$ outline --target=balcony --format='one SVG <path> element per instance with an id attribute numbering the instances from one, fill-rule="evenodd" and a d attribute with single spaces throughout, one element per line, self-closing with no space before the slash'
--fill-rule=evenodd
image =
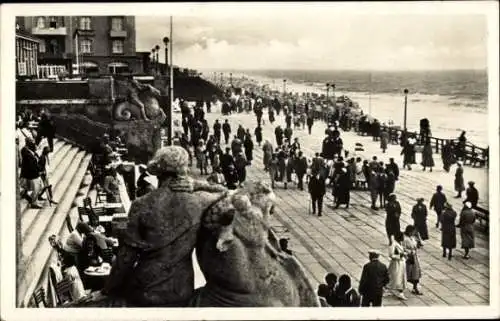
<path id="1" fill-rule="evenodd" d="M 39 59 L 49 59 L 53 60 L 58 59 L 64 60 L 62 59 L 70 59 L 72 58 L 70 53 L 58 52 L 60 53 L 46 52 L 44 53 L 39 53 Z"/>
<path id="2" fill-rule="evenodd" d="M 87 30 L 81 29 L 77 29 L 76 33 L 77 31 L 78 36 L 91 37 L 95 36 L 95 32 L 94 30 L 86 29 Z"/>
<path id="3" fill-rule="evenodd" d="M 32 28 L 31 33 L 36 36 L 66 36 L 67 34 L 67 29 L 66 27 L 52 28 L 38 28 L 34 27 L 36 28 Z"/>
<path id="4" fill-rule="evenodd" d="M 110 37 L 113 38 L 126 38 L 127 36 L 127 31 L 123 30 L 110 30 Z"/>

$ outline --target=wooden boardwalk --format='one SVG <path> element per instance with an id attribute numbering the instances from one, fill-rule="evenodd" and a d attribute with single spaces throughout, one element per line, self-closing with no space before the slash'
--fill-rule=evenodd
<path id="1" fill-rule="evenodd" d="M 351 196 L 351 205 L 349 209 L 333 209 L 333 202 L 330 188 L 324 202 L 323 218 L 310 215 L 308 209 L 310 205 L 308 192 L 299 191 L 293 183 L 286 191 L 281 184 L 277 182 L 275 191 L 278 197 L 278 205 L 271 223 L 278 233 L 290 237 L 290 247 L 304 265 L 315 284 L 323 283 L 325 274 L 330 271 L 338 274 L 349 273 L 357 286 L 363 265 L 367 262 L 367 251 L 372 248 L 379 249 L 383 255 L 381 261 L 387 264 L 387 241 L 385 233 L 385 210 L 371 211 L 369 193 L 364 191 L 352 191 Z M 408 300 L 401 301 L 389 295 L 384 300 L 384 305 L 388 306 L 487 305 L 489 301 L 489 242 L 487 234 L 479 230 L 476 234 L 476 248 L 472 250 L 470 260 L 461 259 L 462 250 L 457 249 L 451 262 L 441 257 L 440 232 L 435 226 L 435 214 L 430 210 L 428 220 L 430 239 L 426 241 L 419 254 L 423 274 L 421 281 L 422 296 L 407 295 Z M 417 197 L 424 197 L 427 204 L 437 184 L 443 185 L 445 192 L 456 210 L 461 209 L 461 200 L 454 199 L 453 185 L 454 171 L 447 173 L 442 170 L 439 155 L 435 155 L 436 167 L 434 173 L 422 172 L 420 166 L 414 166 L 413 171 L 402 170 L 395 191 L 402 206 L 403 212 L 401 219 L 402 228 L 412 223 L 410 213 Z M 346 149 L 353 150 L 356 142 L 363 143 L 365 151 L 362 155 L 368 159 L 375 155 L 382 161 L 388 161 L 389 157 L 394 157 L 397 163 L 401 163 L 400 146 L 391 145 L 386 155 L 381 153 L 378 142 L 372 142 L 371 138 L 358 136 L 355 132 L 341 133 Z M 308 135 L 306 130 L 294 130 L 294 137 L 298 137 L 305 155 L 309 157 L 321 149 L 325 126 L 323 122 L 315 122 L 312 135 Z M 253 131 L 257 123 L 253 114 L 238 114 L 227 116 L 214 112 L 205 114 L 211 128 L 215 119 L 228 119 L 234 132 L 239 124 Z M 465 181 L 473 179 L 480 193 L 481 205 L 488 208 L 487 170 L 465 167 Z M 262 149 L 255 145 L 253 166 L 247 167 L 248 180 L 269 180 L 268 174 L 263 171 Z M 276 117 L 276 121 L 272 127 L 264 114 L 263 137 L 269 139 L 275 146 L 274 129 L 279 123 L 283 128 L 285 123 L 282 115 Z M 461 238 L 457 230 L 459 248 Z"/>

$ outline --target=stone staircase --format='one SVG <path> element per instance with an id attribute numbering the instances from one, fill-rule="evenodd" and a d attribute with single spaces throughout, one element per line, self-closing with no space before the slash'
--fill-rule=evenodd
<path id="1" fill-rule="evenodd" d="M 53 197 L 58 204 L 49 206 L 48 201 L 41 201 L 42 209 L 31 209 L 26 200 L 21 200 L 19 216 L 21 216 L 21 244 L 16 248 L 22 251 L 22 260 L 17 272 L 21 274 L 17 290 L 17 298 L 19 306 L 23 307 L 28 306 L 32 293 L 40 286 L 46 287 L 46 274 L 48 267 L 56 256 L 48 241 L 49 236 L 53 234 L 63 238 L 69 234 L 67 226 L 68 221 L 74 227 L 78 218 L 77 205 L 81 205 L 83 199 L 88 193 L 92 178 L 88 169 L 91 159 L 91 154 L 70 142 L 58 138 L 54 142 L 54 151 L 50 155 L 50 166 L 49 180 L 53 187 Z"/>

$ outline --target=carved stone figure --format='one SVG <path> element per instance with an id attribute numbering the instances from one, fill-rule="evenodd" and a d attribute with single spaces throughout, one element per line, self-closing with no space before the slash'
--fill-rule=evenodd
<path id="1" fill-rule="evenodd" d="M 305 274 L 304 270 L 296 258 L 280 250 L 276 237 L 269 227 L 268 217 L 272 211 L 275 196 L 270 187 L 262 183 L 257 183 L 231 194 L 214 204 L 205 215 L 198 238 L 196 250 L 200 267 L 206 279 L 206 285 L 198 290 L 191 303 L 192 306 L 201 307 L 319 307 L 320 303 L 313 287 Z"/>
<path id="2" fill-rule="evenodd" d="M 166 117 L 163 111 L 160 107 L 160 98 L 161 94 L 159 90 L 148 84 L 141 84 L 136 80 L 124 81 L 118 80 L 114 82 L 118 93 L 123 92 L 125 93 L 124 97 L 118 99 L 113 108 L 113 118 L 116 120 L 123 120 L 125 121 L 134 119 L 139 120 L 154 120 L 162 123 Z"/>

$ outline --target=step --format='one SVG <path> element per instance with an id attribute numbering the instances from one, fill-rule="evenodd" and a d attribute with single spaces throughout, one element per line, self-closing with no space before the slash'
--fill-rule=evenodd
<path id="1" fill-rule="evenodd" d="M 52 175 L 60 164 L 66 154 L 72 147 L 71 145 L 63 143 L 57 150 L 55 148 L 55 153 L 51 159 L 51 163 L 50 165 L 51 169 L 51 173 L 49 173 L 49 179 L 53 185 L 54 184 L 55 184 L 54 178 Z M 23 199 L 21 200 L 20 209 L 20 213 L 24 213 L 24 212 L 27 208 L 29 204 L 28 204 L 27 200 Z"/>
<path id="2" fill-rule="evenodd" d="M 72 180 L 85 154 L 85 151 L 79 151 L 76 155 L 70 162 L 71 165 L 66 169 L 63 176 L 54 192 L 54 198 L 58 200 L 60 203 L 52 207 L 47 206 L 39 210 L 34 210 L 36 217 L 30 227 L 22 231 L 22 245 L 23 255 L 26 257 L 30 256 L 38 241 L 38 238 L 43 232 L 52 218 L 54 213 L 64 206 L 62 200 L 67 198 L 66 192 L 72 182 Z"/>
<path id="3" fill-rule="evenodd" d="M 56 201 L 58 201 L 57 193 L 56 192 L 59 188 L 62 179 L 66 173 L 69 166 L 71 166 L 74 159 L 78 153 L 78 147 L 71 147 L 71 148 L 64 159 L 59 166 L 52 178 L 50 178 L 51 182 L 53 186 L 53 196 Z M 32 209 L 27 206 L 21 213 L 21 232 L 23 237 L 31 227 L 33 225 L 33 221 L 38 217 L 40 212 L 54 207 L 44 205 L 42 209 Z"/>
<path id="4" fill-rule="evenodd" d="M 91 154 L 87 154 L 82 150 L 67 172 L 65 179 L 67 183 L 64 192 L 64 197 L 60 197 L 60 202 L 55 211 L 51 216 L 37 222 L 37 227 L 31 231 L 27 238 L 28 243 L 24 243 L 22 247 L 23 253 L 23 272 L 20 278 L 17 291 L 18 299 L 22 306 L 27 304 L 30 296 L 38 282 L 45 266 L 53 250 L 48 243 L 48 237 L 53 234 L 59 234 L 65 224 L 65 219 L 68 214 L 72 204 L 81 184 L 91 160 Z M 63 192 L 57 193 L 63 196 Z"/>
<path id="5" fill-rule="evenodd" d="M 28 306 L 29 301 L 33 292 L 37 289 L 41 287 L 47 288 L 48 274 L 50 265 L 54 262 L 57 262 L 57 251 L 51 250 L 49 255 L 40 273 L 33 279 L 31 283 L 28 287 L 28 290 L 25 295 L 26 301 L 22 306 Z M 76 216 L 76 220 L 74 222 L 72 219 L 72 226 L 75 227 L 78 217 L 77 204 L 83 204 L 83 200 L 88 194 L 90 186 L 92 180 L 92 176 L 88 170 L 83 179 L 79 190 L 78 190 L 76 198 L 73 201 L 72 207 L 69 212 L 68 217 L 73 218 Z M 70 233 L 66 225 L 66 221 L 61 222 L 60 233 L 52 233 L 58 235 L 60 240 L 64 240 L 68 237 Z"/>

